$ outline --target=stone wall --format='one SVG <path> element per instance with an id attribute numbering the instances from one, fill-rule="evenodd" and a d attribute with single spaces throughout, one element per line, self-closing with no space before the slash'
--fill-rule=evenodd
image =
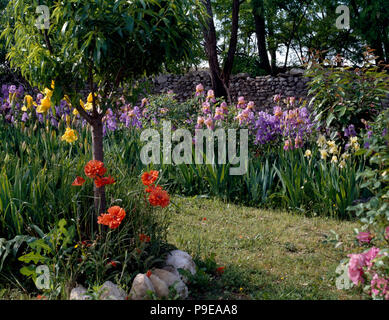
<path id="1" fill-rule="evenodd" d="M 252 78 L 247 74 L 239 74 L 232 77 L 230 84 L 230 91 L 233 102 L 236 103 L 239 96 L 244 96 L 246 101 L 254 101 L 256 106 L 257 110 L 268 110 L 274 105 L 273 100 L 274 95 L 280 94 L 284 97 L 289 96 L 306 99 L 308 90 L 306 83 L 310 80 L 302 76 L 303 70 L 297 69 L 293 69 L 287 73 L 279 74 L 275 77 L 271 76 L 263 76 Z M 172 90 L 176 95 L 177 100 L 184 101 L 193 96 L 195 92 L 196 85 L 200 83 L 204 86 L 205 90 L 211 89 L 211 81 L 208 71 L 193 71 L 184 75 L 161 75 L 153 79 L 152 93 L 155 94 L 165 92 Z"/>
<path id="2" fill-rule="evenodd" d="M 252 78 L 247 74 L 244 73 L 233 76 L 230 82 L 230 91 L 233 102 L 236 103 L 239 96 L 244 96 L 246 101 L 254 101 L 257 110 L 270 111 L 274 105 L 273 100 L 274 95 L 279 94 L 283 97 L 292 96 L 298 98 L 308 99 L 308 90 L 307 83 L 310 79 L 303 76 L 303 69 L 292 69 L 286 73 L 281 73 L 276 76 L 263 76 Z M 153 79 L 152 93 L 155 94 L 165 92 L 172 90 L 176 95 L 177 100 L 181 102 L 186 100 L 194 95 L 195 91 L 196 85 L 200 83 L 204 86 L 205 90 L 211 89 L 211 81 L 208 71 L 193 71 L 184 75 L 172 75 L 174 74 L 161 75 Z M 382 101 L 385 108 L 389 107 L 389 94 L 387 98 Z"/>

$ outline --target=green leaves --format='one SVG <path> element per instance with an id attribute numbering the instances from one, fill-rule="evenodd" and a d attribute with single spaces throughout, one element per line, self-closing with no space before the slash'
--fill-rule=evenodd
<path id="1" fill-rule="evenodd" d="M 11 0 L 8 5 L 7 20 L 15 23 L 8 26 L 2 35 L 7 38 L 7 45 L 12 66 L 18 68 L 31 84 L 40 88 L 48 87 L 53 78 L 61 90 L 61 94 L 76 95 L 80 89 L 90 82 L 90 72 L 92 71 L 93 81 L 116 90 L 118 85 L 124 81 L 142 76 L 145 70 L 149 75 L 160 71 L 164 64 L 193 59 L 191 47 L 196 46 L 194 35 L 196 26 L 194 12 L 201 7 L 197 5 L 197 0 L 161 1 L 152 0 L 136 1 L 96 1 L 86 0 L 66 2 L 49 2 L 51 27 L 48 32 L 38 30 L 34 25 L 36 17 L 34 13 L 36 2 L 32 0 L 26 1 Z M 191 15 L 187 15 L 188 8 L 192 9 Z"/>
<path id="2" fill-rule="evenodd" d="M 384 71 L 380 71 L 378 67 L 372 66 L 366 55 L 363 67 L 356 70 L 339 67 L 333 62 L 328 61 L 322 62 L 315 61 L 307 71 L 306 75 L 311 77 L 309 93 L 312 97 L 310 104 L 314 110 L 320 126 L 333 127 L 338 131 L 342 131 L 348 125 L 353 124 L 358 131 L 364 127 L 360 119 L 371 120 L 382 107 L 382 101 L 389 92 L 389 85 L 386 79 L 387 75 Z"/>
<path id="3" fill-rule="evenodd" d="M 44 263 L 44 262 L 48 259 L 38 253 L 34 252 L 30 252 L 30 253 L 24 255 L 20 257 L 19 258 L 18 260 L 23 262 L 26 263 L 30 263 L 31 261 L 35 264 L 37 264 L 40 262 Z"/>
<path id="4" fill-rule="evenodd" d="M 309 160 L 304 157 L 302 150 L 295 150 L 293 151 L 281 152 L 279 163 L 275 167 L 278 176 L 282 184 L 282 193 L 283 197 L 287 202 L 289 208 L 302 211 L 342 218 L 350 218 L 353 214 L 346 209 L 361 195 L 360 177 L 356 174 L 362 170 L 354 164 L 348 163 L 345 168 L 340 168 L 335 164 L 328 163 L 324 160 L 318 160 L 314 156 Z M 315 148 L 312 152 L 313 156 L 318 152 Z"/>

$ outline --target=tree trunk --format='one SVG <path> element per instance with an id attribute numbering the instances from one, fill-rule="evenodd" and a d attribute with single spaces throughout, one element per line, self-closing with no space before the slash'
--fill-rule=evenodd
<path id="1" fill-rule="evenodd" d="M 228 52 L 226 60 L 224 63 L 222 75 L 222 79 L 226 87 L 229 88 L 229 83 L 236 51 L 238 39 L 239 16 L 240 0 L 233 0 L 232 17 L 232 21 L 231 34 Z"/>
<path id="2" fill-rule="evenodd" d="M 203 4 L 206 6 L 208 16 L 206 20 L 207 25 L 203 27 L 203 31 L 205 42 L 205 49 L 208 59 L 210 71 L 212 88 L 216 97 L 226 97 L 228 96 L 226 88 L 221 77 L 221 72 L 218 59 L 217 52 L 217 43 L 216 32 L 213 18 L 213 14 L 210 0 L 203 0 Z"/>
<path id="3" fill-rule="evenodd" d="M 379 65 L 380 61 L 385 61 L 384 51 L 383 47 L 383 43 L 381 40 L 381 35 L 379 34 L 378 33 L 376 39 L 373 40 L 371 44 L 372 49 L 375 49 L 374 54 L 376 57 L 377 55 L 376 62 L 377 66 Z"/>
<path id="4" fill-rule="evenodd" d="M 93 160 L 96 160 L 104 162 L 103 139 L 103 125 L 102 121 L 99 116 L 99 119 L 94 119 L 91 126 L 92 130 L 92 140 Z M 104 186 L 99 188 L 94 185 L 94 204 L 97 217 L 102 213 L 104 213 L 106 209 L 106 203 L 105 190 Z"/>
<path id="5" fill-rule="evenodd" d="M 271 68 L 268 57 L 266 46 L 266 39 L 265 35 L 266 33 L 265 22 L 264 5 L 263 0 L 256 0 L 252 2 L 252 12 L 254 19 L 255 26 L 255 30 L 257 38 L 258 52 L 262 66 L 266 72 L 271 73 Z"/>

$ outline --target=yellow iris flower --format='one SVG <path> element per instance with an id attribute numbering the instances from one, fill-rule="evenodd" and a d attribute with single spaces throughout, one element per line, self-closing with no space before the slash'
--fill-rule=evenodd
<path id="1" fill-rule="evenodd" d="M 53 90 L 51 90 L 47 88 L 45 88 L 44 93 L 47 97 L 51 98 L 53 93 Z"/>
<path id="2" fill-rule="evenodd" d="M 50 97 L 46 96 L 41 100 L 41 104 L 38 106 L 36 111 L 39 113 L 46 113 L 51 107 L 51 102 Z"/>
<path id="3" fill-rule="evenodd" d="M 307 149 L 309 150 L 306 150 L 305 155 L 305 157 L 311 157 L 312 153 L 311 150 Z"/>
<path id="4" fill-rule="evenodd" d="M 320 135 L 317 141 L 317 145 L 318 143 L 319 147 L 323 147 L 326 143 L 326 140 L 324 136 L 322 135 Z"/>
<path id="5" fill-rule="evenodd" d="M 80 105 L 84 110 L 88 111 L 92 110 L 93 107 L 91 103 L 88 103 L 84 104 L 84 103 L 80 98 Z M 79 113 L 77 109 L 75 107 L 73 110 L 73 115 L 78 115 Z"/>
<path id="6" fill-rule="evenodd" d="M 24 112 L 25 112 L 29 111 L 27 110 L 32 108 L 32 105 L 36 105 L 37 107 L 37 104 L 33 101 L 33 97 L 29 95 L 26 95 L 24 99 L 24 104 L 22 108 L 20 109 Z"/>
<path id="7" fill-rule="evenodd" d="M 87 98 L 87 102 L 92 104 L 93 102 L 93 97 L 92 93 L 90 93 Z M 95 92 L 95 100 L 97 103 L 97 95 Z"/>
<path id="8" fill-rule="evenodd" d="M 322 159 L 326 159 L 328 155 L 328 154 L 327 150 L 323 149 L 320 150 L 321 157 Z"/>
<path id="9" fill-rule="evenodd" d="M 26 103 L 27 107 L 28 108 L 30 109 L 32 107 L 33 103 L 33 97 L 29 95 L 26 95 L 25 98 Z"/>
<path id="10" fill-rule="evenodd" d="M 65 132 L 64 134 L 61 138 L 62 141 L 65 141 L 69 143 L 72 143 L 78 140 L 78 138 L 75 130 L 74 130 L 69 127 L 67 127 Z"/>

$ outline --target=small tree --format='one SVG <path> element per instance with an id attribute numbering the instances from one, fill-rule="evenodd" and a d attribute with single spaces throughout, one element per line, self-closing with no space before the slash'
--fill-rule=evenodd
<path id="1" fill-rule="evenodd" d="M 103 140 L 103 126 L 102 119 L 108 107 L 113 108 L 112 99 L 122 84 L 137 77 L 159 72 L 165 63 L 192 59 L 192 48 L 195 44 L 196 17 L 201 9 L 196 0 L 139 0 L 133 1 L 121 0 L 111 1 L 101 0 L 43 1 L 48 9 L 50 26 L 47 30 L 36 25 L 40 17 L 38 6 L 40 1 L 28 0 L 24 1 L 10 0 L 6 11 L 8 26 L 2 34 L 6 39 L 9 60 L 12 66 L 18 68 L 31 85 L 43 89 L 51 86 L 51 81 L 55 80 L 55 86 L 51 97 L 52 107 L 66 95 L 70 98 L 71 104 L 91 126 L 93 156 L 94 160 L 104 161 Z M 105 210 L 105 187 L 95 188 L 94 193 L 96 214 Z M 90 99 L 94 109 L 88 113 L 80 104 L 80 90 L 86 88 L 87 83 L 91 92 Z"/>
<path id="2" fill-rule="evenodd" d="M 229 83 L 231 74 L 238 41 L 239 15 L 240 5 L 245 0 L 233 0 L 231 4 L 232 8 L 232 14 L 231 33 L 227 55 L 223 64 L 223 69 L 220 68 L 217 47 L 218 40 L 214 21 L 211 0 L 201 0 L 207 12 L 207 14 L 202 24 L 204 39 L 205 51 L 208 58 L 212 86 L 216 97 L 223 97 L 228 98 L 229 102 L 231 102 L 231 98 L 229 92 Z"/>

